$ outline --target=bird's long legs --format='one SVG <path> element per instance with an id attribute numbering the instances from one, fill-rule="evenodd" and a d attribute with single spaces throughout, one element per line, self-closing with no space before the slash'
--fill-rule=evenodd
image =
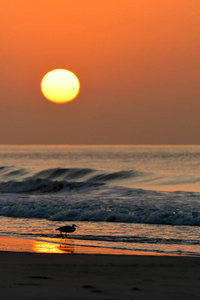
<path id="1" fill-rule="evenodd" d="M 62 239 L 66 238 L 64 239 L 68 238 L 67 234 L 67 232 L 64 236 L 61 231 L 61 237 Z"/>

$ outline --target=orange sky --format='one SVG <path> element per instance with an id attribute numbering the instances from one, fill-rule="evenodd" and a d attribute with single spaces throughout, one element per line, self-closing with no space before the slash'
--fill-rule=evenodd
<path id="1" fill-rule="evenodd" d="M 1 46 L 0 131 L 0 144 L 200 144 L 200 119 L 199 115 L 200 109 L 200 16 L 200 0 L 70 0 L 36 0 L 32 1 L 22 0 L 8 0 L 2 2 L 0 11 L 1 29 Z M 63 105 L 52 104 L 43 97 L 40 91 L 40 81 L 47 71 L 56 68 L 65 68 L 74 72 L 80 78 L 81 90 L 77 99 L 70 103 Z"/>

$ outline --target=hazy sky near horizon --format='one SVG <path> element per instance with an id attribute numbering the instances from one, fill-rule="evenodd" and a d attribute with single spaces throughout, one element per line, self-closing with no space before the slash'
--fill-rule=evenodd
<path id="1" fill-rule="evenodd" d="M 8 0 L 2 2 L 0 13 L 1 26 L 0 121 L 0 144 L 200 144 L 200 83 L 200 20 L 199 16 L 200 0 L 70 0 L 36 0 L 32 1 L 22 0 Z M 81 87 L 79 96 L 72 102 L 62 105 L 57 105 L 49 102 L 42 95 L 40 89 L 40 81 L 47 72 L 56 68 L 65 68 L 75 73 L 79 78 Z"/>

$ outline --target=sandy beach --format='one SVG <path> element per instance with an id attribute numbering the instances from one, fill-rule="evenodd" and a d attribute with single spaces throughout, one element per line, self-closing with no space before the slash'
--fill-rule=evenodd
<path id="1" fill-rule="evenodd" d="M 126 255 L 74 254 L 62 254 L 23 252 L 0 251 L 0 291 L 1 299 L 90 299 L 108 300 L 115 299 L 120 299 L 124 300 L 129 299 L 199 299 L 200 289 L 199 281 L 200 277 L 200 261 L 199 257 L 169 256 Z"/>

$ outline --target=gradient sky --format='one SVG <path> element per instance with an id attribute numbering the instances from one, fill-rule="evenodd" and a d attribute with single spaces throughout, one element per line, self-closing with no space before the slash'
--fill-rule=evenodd
<path id="1" fill-rule="evenodd" d="M 200 16 L 200 0 L 194 0 L 55 0 L 8 0 L 1 3 L 0 18 L 1 22 L 0 125 L 0 144 L 200 144 Z M 57 105 L 49 102 L 41 95 L 40 82 L 45 73 L 56 68 L 64 68 L 74 72 L 80 80 L 81 88 L 79 96 L 72 102 L 62 105 Z"/>

